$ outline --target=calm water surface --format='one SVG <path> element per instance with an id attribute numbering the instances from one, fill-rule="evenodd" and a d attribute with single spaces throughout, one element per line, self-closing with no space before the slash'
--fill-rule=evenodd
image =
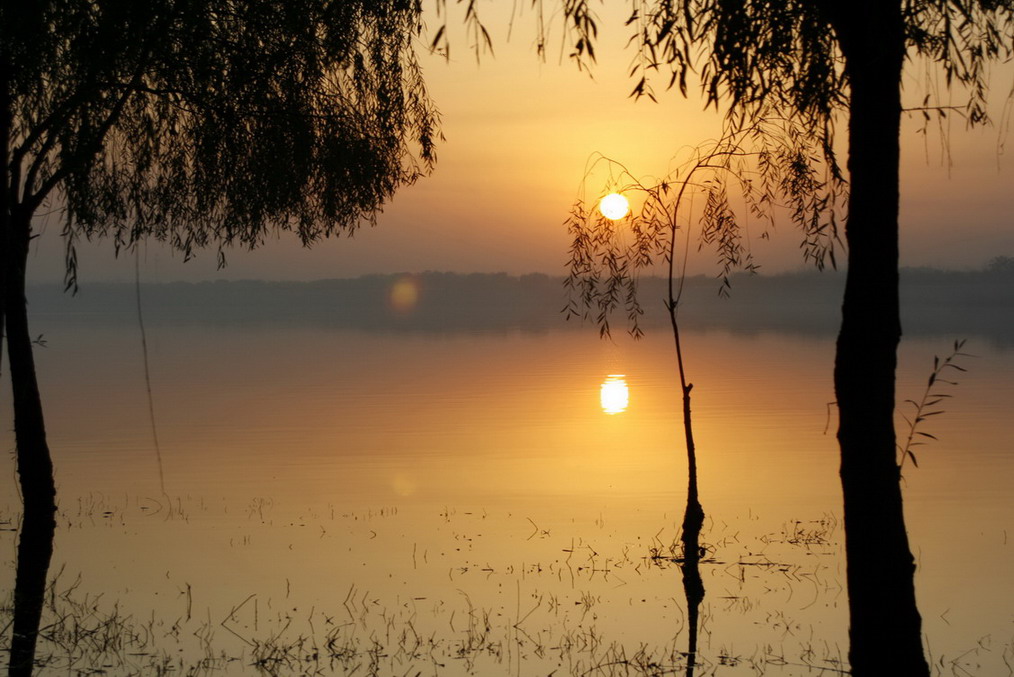
<path id="1" fill-rule="evenodd" d="M 367 333 L 288 327 L 150 327 L 149 344 L 159 455 L 152 440 L 137 328 L 52 320 L 39 359 L 61 510 L 53 563 L 54 589 L 84 619 L 120 618 L 136 637 L 101 661 L 112 674 L 168 667 L 244 675 L 253 663 L 277 675 L 319 670 L 393 674 L 615 674 L 652 663 L 678 668 L 687 638 L 679 570 L 665 560 L 682 516 L 686 473 L 671 339 L 660 331 L 644 340 L 599 341 L 592 330 L 488 334 Z M 841 667 L 847 650 L 847 617 L 834 420 L 829 423 L 833 339 L 779 334 L 690 333 L 684 340 L 693 392 L 707 553 L 700 674 L 812 674 Z M 973 339 L 946 412 L 925 425 L 940 440 L 916 449 L 920 465 L 904 470 L 908 529 L 918 562 L 917 591 L 930 655 L 938 674 L 1008 675 L 1014 660 L 1014 584 L 1012 427 L 1014 354 Z M 906 340 L 901 355 L 898 399 L 920 399 L 935 354 L 948 354 L 952 338 Z M 94 667 L 86 654 L 56 643 L 45 646 L 53 674 Z M 629 402 L 622 413 L 604 413 L 600 388 L 611 376 L 626 383 Z M 0 489 L 3 517 L 16 524 L 19 500 L 10 459 Z M 15 531 L 1 532 L 4 590 L 13 589 Z"/>

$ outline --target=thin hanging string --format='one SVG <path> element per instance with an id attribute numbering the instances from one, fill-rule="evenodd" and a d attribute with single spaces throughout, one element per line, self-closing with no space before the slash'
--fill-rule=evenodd
<path id="1" fill-rule="evenodd" d="M 140 286 L 139 257 L 139 248 L 135 246 L 135 293 L 138 323 L 140 331 L 144 370 L 151 430 L 157 462 L 160 487 L 163 496 L 169 498 L 165 488 L 163 465 L 156 424 L 149 366 L 149 361 L 145 329 L 143 319 Z M 171 508 L 171 501 L 169 507 Z"/>

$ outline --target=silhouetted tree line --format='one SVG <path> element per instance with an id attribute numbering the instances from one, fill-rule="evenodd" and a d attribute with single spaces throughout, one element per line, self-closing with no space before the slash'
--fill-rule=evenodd
<path id="1" fill-rule="evenodd" d="M 278 323 L 380 331 L 545 331 L 587 327 L 578 320 L 564 320 L 561 278 L 547 275 L 468 274 L 428 272 L 416 275 L 377 275 L 306 282 L 237 281 L 149 283 L 141 286 L 146 321 L 155 324 L 274 324 Z M 827 337 L 836 333 L 839 317 L 836 301 L 844 284 L 844 273 L 805 271 L 780 274 L 733 274 L 729 297 L 718 298 L 719 280 L 704 274 L 688 278 L 681 316 L 687 330 L 724 330 L 742 333 L 773 331 Z M 907 335 L 982 336 L 1001 345 L 1014 346 L 1014 328 L 1006 319 L 1014 306 L 1014 272 L 992 264 L 979 271 L 950 271 L 927 268 L 902 269 L 903 326 Z M 86 283 L 75 298 L 63 293 L 60 284 L 32 286 L 29 299 L 40 323 L 67 322 L 136 323 L 135 286 L 124 283 Z M 666 280 L 649 276 L 639 282 L 645 302 L 644 327 L 664 327 L 668 321 L 663 304 Z M 392 286 L 408 278 L 418 287 L 418 303 L 404 310 L 395 310 L 390 301 Z"/>

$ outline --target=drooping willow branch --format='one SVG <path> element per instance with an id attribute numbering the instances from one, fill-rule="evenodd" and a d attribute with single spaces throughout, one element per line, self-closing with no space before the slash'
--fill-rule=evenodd
<path id="1" fill-rule="evenodd" d="M 733 271 L 757 269 L 751 252 L 749 226 L 754 221 L 763 225 L 759 237 L 766 238 L 775 224 L 777 214 L 783 212 L 801 229 L 803 255 L 819 268 L 836 265 L 838 248 L 842 245 L 837 231 L 846 197 L 846 186 L 833 167 L 824 162 L 816 140 L 806 135 L 796 120 L 773 117 L 690 150 L 680 166 L 664 178 L 641 179 L 619 161 L 596 154 L 586 170 L 585 182 L 606 175 L 600 195 L 613 191 L 629 195 L 638 207 L 626 218 L 614 222 L 589 206 L 583 193 L 575 202 L 565 223 L 571 235 L 566 315 L 594 319 L 603 335 L 610 334 L 612 314 L 621 308 L 627 313 L 628 331 L 638 338 L 642 333 L 639 321 L 644 312 L 638 292 L 638 280 L 643 273 L 663 273 L 668 279 L 667 308 L 678 307 L 691 243 L 696 242 L 698 251 L 710 249 L 715 257 L 721 282 L 719 294 L 728 294 Z M 691 204 L 703 199 L 704 206 L 697 215 L 692 213 Z"/>
<path id="2" fill-rule="evenodd" d="M 681 168 L 662 180 L 642 181 L 620 162 L 596 155 L 587 170 L 586 181 L 603 171 L 607 176 L 601 195 L 614 191 L 634 198 L 639 207 L 622 219 L 612 219 L 586 205 L 583 198 L 576 201 L 566 222 L 572 238 L 568 276 L 565 282 L 568 293 L 567 314 L 595 320 L 603 337 L 610 334 L 610 315 L 621 306 L 626 310 L 630 333 L 637 337 L 643 334 L 638 321 L 643 314 L 637 284 L 641 271 L 664 269 L 668 289 L 664 304 L 670 321 L 682 399 L 682 414 L 688 469 L 687 497 L 681 533 L 682 555 L 680 562 L 689 618 L 688 675 L 692 675 L 696 657 L 698 609 L 706 593 L 699 570 L 702 553 L 700 537 L 705 515 L 699 496 L 697 457 L 692 421 L 691 392 L 694 385 L 688 381 L 678 316 L 694 223 L 688 200 L 699 193 L 704 195 L 704 207 L 697 219 L 697 249 L 712 248 L 721 272 L 720 294 L 728 294 L 733 270 L 755 270 L 744 219 L 751 216 L 773 227 L 775 207 L 784 206 L 804 233 L 803 252 L 820 267 L 835 262 L 835 247 L 838 243 L 836 210 L 845 189 L 834 166 L 821 165 L 805 134 L 790 120 L 774 118 L 692 150 Z M 729 195 L 730 186 L 738 189 L 746 213 L 737 212 Z M 677 254 L 682 243 L 682 259 Z"/>

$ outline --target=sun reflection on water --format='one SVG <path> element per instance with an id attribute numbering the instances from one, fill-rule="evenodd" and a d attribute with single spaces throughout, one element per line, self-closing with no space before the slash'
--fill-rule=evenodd
<path id="1" fill-rule="evenodd" d="M 600 401 L 602 410 L 607 414 L 612 415 L 624 412 L 627 408 L 629 403 L 629 388 L 624 374 L 612 374 L 607 376 L 601 385 L 600 390 Z"/>

